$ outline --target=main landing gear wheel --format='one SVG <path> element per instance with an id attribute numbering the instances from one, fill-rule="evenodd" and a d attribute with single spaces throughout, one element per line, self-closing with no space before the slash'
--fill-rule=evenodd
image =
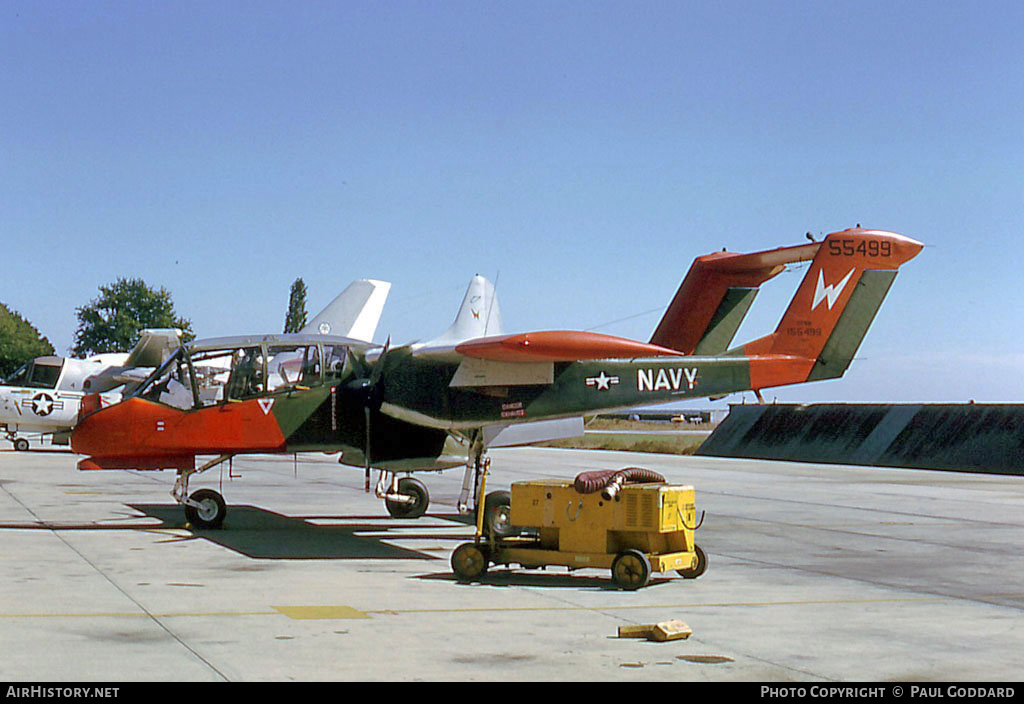
<path id="1" fill-rule="evenodd" d="M 208 489 L 199 489 L 189 497 L 189 501 L 199 505 L 195 506 L 187 502 L 184 507 L 187 521 L 194 526 L 201 528 L 220 528 L 226 516 L 227 508 L 224 499 L 218 492 Z"/>
<path id="2" fill-rule="evenodd" d="M 517 532 L 510 522 L 511 497 L 509 491 L 497 491 L 489 494 L 485 497 L 484 508 L 483 531 L 485 535 L 497 538 L 508 538 Z"/>
<path id="3" fill-rule="evenodd" d="M 451 557 L 451 564 L 453 571 L 459 580 L 466 582 L 476 580 L 486 572 L 489 564 L 489 556 L 486 546 L 473 543 L 465 543 L 456 548 Z"/>
<path id="4" fill-rule="evenodd" d="M 407 477 L 399 480 L 397 486 L 399 494 L 412 497 L 413 501 L 409 503 L 385 498 L 385 506 L 390 516 L 397 518 L 418 518 L 425 514 L 429 503 L 429 494 L 425 485 L 417 479 Z"/>
<path id="5" fill-rule="evenodd" d="M 627 549 L 618 555 L 613 562 L 611 568 L 613 582 L 625 589 L 630 590 L 638 589 L 648 584 L 652 570 L 649 560 L 645 554 L 635 549 Z"/>
<path id="6" fill-rule="evenodd" d="M 677 573 L 684 578 L 689 579 L 694 579 L 701 576 L 707 570 L 707 557 L 705 551 L 695 544 L 694 549 L 697 557 L 697 561 L 695 565 L 689 569 L 683 570 L 677 570 Z"/>
<path id="7" fill-rule="evenodd" d="M 29 448 L 29 441 L 24 438 L 18 438 L 14 440 L 14 449 L 18 451 L 27 451 Z"/>

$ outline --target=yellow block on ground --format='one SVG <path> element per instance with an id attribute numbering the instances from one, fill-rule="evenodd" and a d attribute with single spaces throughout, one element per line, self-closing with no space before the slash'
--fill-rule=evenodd
<path id="1" fill-rule="evenodd" d="M 692 629 L 684 622 L 680 620 L 672 620 L 656 624 L 651 631 L 651 639 L 661 642 L 670 640 L 687 639 L 692 633 Z"/>
<path id="2" fill-rule="evenodd" d="M 618 638 L 648 638 L 654 626 L 653 624 L 646 624 L 644 625 L 635 625 L 619 626 L 618 631 Z"/>
<path id="3" fill-rule="evenodd" d="M 618 638 L 646 638 L 650 640 L 661 642 L 688 638 L 692 633 L 692 629 L 682 620 L 670 620 L 654 624 L 628 625 L 618 627 Z"/>

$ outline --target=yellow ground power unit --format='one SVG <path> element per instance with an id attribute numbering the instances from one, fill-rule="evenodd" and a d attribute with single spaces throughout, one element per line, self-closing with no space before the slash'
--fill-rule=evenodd
<path id="1" fill-rule="evenodd" d="M 659 483 L 615 484 L 600 491 L 581 493 L 578 481 L 545 480 L 512 483 L 508 523 L 514 527 L 511 537 L 480 536 L 475 542 L 462 545 L 453 553 L 452 565 L 458 577 L 470 580 L 478 578 L 490 564 L 517 564 L 529 569 L 561 564 L 569 568 L 610 568 L 613 581 L 622 588 L 635 589 L 647 585 L 653 572 L 677 571 L 684 578 L 697 578 L 707 567 L 706 553 L 693 541 L 698 526 L 694 487 Z"/>

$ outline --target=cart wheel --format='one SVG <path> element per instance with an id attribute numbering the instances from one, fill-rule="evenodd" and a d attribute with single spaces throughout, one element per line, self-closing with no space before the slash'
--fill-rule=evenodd
<path id="1" fill-rule="evenodd" d="M 201 489 L 190 495 L 190 500 L 200 504 L 199 508 L 186 504 L 184 508 L 187 520 L 193 525 L 200 528 L 217 528 L 221 527 L 227 512 L 226 504 L 222 496 L 215 491 L 208 489 Z"/>
<path id="2" fill-rule="evenodd" d="M 429 494 L 425 485 L 420 481 L 410 477 L 399 479 L 398 490 L 400 494 L 408 495 L 414 498 L 413 503 L 407 503 L 385 500 L 385 506 L 390 516 L 397 518 L 418 518 L 425 514 L 429 503 Z"/>
<path id="3" fill-rule="evenodd" d="M 29 448 L 29 441 L 24 438 L 17 438 L 14 442 L 14 446 L 15 450 L 20 451 L 27 451 Z"/>
<path id="4" fill-rule="evenodd" d="M 456 548 L 451 557 L 451 565 L 456 576 L 462 581 L 472 581 L 477 579 L 487 571 L 489 561 L 486 547 L 473 543 L 465 543 Z"/>
<path id="5" fill-rule="evenodd" d="M 689 579 L 694 579 L 701 576 L 707 570 L 707 557 L 705 551 L 695 544 L 694 548 L 697 558 L 697 562 L 695 566 L 685 570 L 677 570 L 677 573 L 684 578 Z"/>
<path id="6" fill-rule="evenodd" d="M 485 535 L 500 538 L 510 537 L 518 531 L 510 523 L 510 508 L 511 499 L 509 491 L 496 491 L 487 495 L 484 504 L 484 513 L 483 530 Z"/>
<path id="7" fill-rule="evenodd" d="M 635 549 L 627 549 L 619 554 L 612 563 L 611 569 L 613 581 L 621 587 L 630 590 L 638 589 L 648 584 L 651 574 L 651 567 L 650 562 L 645 554 Z"/>

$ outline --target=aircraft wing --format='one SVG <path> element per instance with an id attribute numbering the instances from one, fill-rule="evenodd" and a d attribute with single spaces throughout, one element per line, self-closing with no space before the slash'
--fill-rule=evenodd
<path id="1" fill-rule="evenodd" d="M 391 286 L 390 282 L 367 279 L 361 279 L 353 282 L 306 325 L 299 333 L 306 334 L 318 334 L 342 336 L 368 342 L 372 342 L 380 318 Z"/>

